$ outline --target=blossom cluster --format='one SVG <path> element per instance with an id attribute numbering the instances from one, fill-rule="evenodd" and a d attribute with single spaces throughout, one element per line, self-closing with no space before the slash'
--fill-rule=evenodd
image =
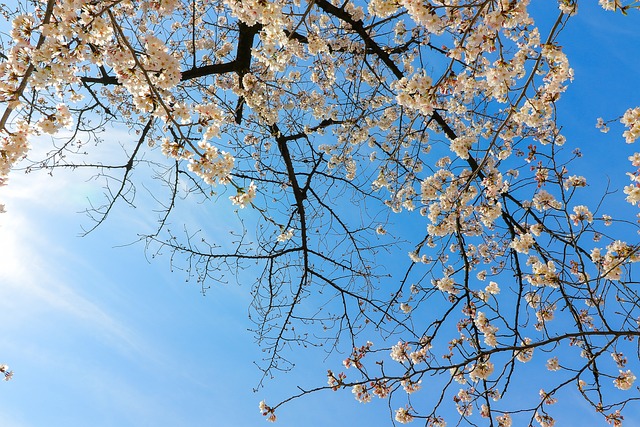
<path id="1" fill-rule="evenodd" d="M 624 193 L 627 195 L 626 200 L 633 205 L 640 203 L 640 153 L 635 153 L 631 156 L 628 159 L 636 169 L 633 173 L 627 173 L 632 183 L 624 187 Z M 640 106 L 632 109 L 628 109 L 623 116 L 621 121 L 628 129 L 624 131 L 623 136 L 628 144 L 634 143 L 640 135 Z"/>
<path id="2" fill-rule="evenodd" d="M 176 97 L 182 74 L 181 54 L 172 43 L 147 28 L 163 19 L 171 19 L 172 14 L 182 6 L 179 1 L 147 0 L 136 6 L 133 1 L 95 3 L 76 0 L 61 0 L 47 3 L 47 11 L 18 14 L 14 17 L 6 58 L 0 62 L 0 98 L 8 103 L 1 122 L 3 156 L 0 160 L 0 182 L 5 183 L 9 169 L 27 154 L 28 138 L 39 133 L 56 135 L 63 129 L 71 129 L 75 124 L 74 116 L 84 107 L 71 108 L 70 104 L 80 102 L 88 94 L 111 115 L 111 109 L 118 109 L 125 118 L 150 113 L 173 126 L 189 126 L 204 125 L 203 140 L 219 136 L 220 128 L 226 119 L 214 103 L 203 103 L 193 108 Z M 183 134 L 178 128 L 176 141 L 163 144 L 163 151 L 172 157 L 187 159 L 191 162 L 192 171 L 208 183 L 228 183 L 234 157 L 227 153 L 217 154 L 215 149 L 210 146 L 188 149 Z M 81 93 L 86 84 L 81 81 L 87 74 L 97 70 L 103 75 L 113 74 L 119 85 L 113 89 L 103 88 L 102 93 L 106 98 L 99 98 L 96 92 Z M 19 98 L 30 87 L 41 93 L 36 109 L 21 109 Z M 137 34 L 128 33 L 125 25 L 127 16 L 139 23 Z M 137 15 L 141 11 L 152 11 L 144 14 Z M 191 118 L 192 113 L 196 113 L 196 119 Z"/>
<path id="3" fill-rule="evenodd" d="M 275 422 L 277 418 L 275 414 L 275 410 L 269 406 L 268 406 L 264 400 L 261 400 L 259 404 L 259 409 L 261 414 L 266 417 L 267 421 L 271 422 Z"/>
<path id="4" fill-rule="evenodd" d="M 621 121 L 628 129 L 624 131 L 623 136 L 627 143 L 632 143 L 636 141 L 640 135 L 640 107 L 635 107 L 635 108 L 627 110 L 622 117 Z"/>
<path id="5" fill-rule="evenodd" d="M 635 375 L 629 370 L 625 371 L 620 370 L 620 375 L 614 379 L 614 385 L 621 390 L 629 390 L 632 386 L 636 379 Z"/>
<path id="6" fill-rule="evenodd" d="M 232 204 L 237 205 L 242 209 L 250 205 L 256 196 L 257 187 L 252 180 L 247 190 L 241 189 L 238 190 L 238 194 L 235 196 L 230 196 L 229 199 L 231 200 Z"/>
<path id="7" fill-rule="evenodd" d="M 1 364 L 0 367 L 0 374 L 3 374 L 4 376 L 3 380 L 7 381 L 11 380 L 13 377 L 13 371 L 10 370 L 8 365 L 4 364 Z"/>

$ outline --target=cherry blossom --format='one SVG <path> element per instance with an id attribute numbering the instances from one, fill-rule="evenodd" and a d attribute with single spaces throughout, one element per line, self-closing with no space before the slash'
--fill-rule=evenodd
<path id="1" fill-rule="evenodd" d="M 149 170 L 165 192 L 152 193 L 159 215 L 156 230 L 140 237 L 149 252 L 171 252 L 171 263 L 195 276 L 204 289 L 240 271 L 256 271 L 250 314 L 265 355 L 263 375 L 293 367 L 291 349 L 319 346 L 336 349 L 348 374 L 318 374 L 320 386 L 307 390 L 345 392 L 363 404 L 385 398 L 399 424 L 419 420 L 432 427 L 458 422 L 435 415 L 450 404 L 471 424 L 488 417 L 502 427 L 532 422 L 551 427 L 556 421 L 544 410 L 571 385 L 578 384 L 581 397 L 609 422 L 619 426 L 631 398 L 617 398 L 637 379 L 625 365 L 636 359 L 640 309 L 632 271 L 639 257 L 637 217 L 605 208 L 612 198 L 640 206 L 640 153 L 624 154 L 631 165 L 623 185 L 598 198 L 589 192 L 594 182 L 576 171 L 582 153 L 563 127 L 559 102 L 574 78 L 564 32 L 584 10 L 571 0 L 530 8 L 529 1 L 399 0 L 346 1 L 226 0 L 221 2 L 162 0 L 38 0 L 6 12 L 9 19 L 0 62 L 0 185 L 5 185 L 13 168 L 42 169 L 92 167 L 109 182 L 105 202 L 91 211 L 98 226 L 121 203 L 133 205 L 137 188 L 149 188 L 137 170 Z M 217 245 L 185 223 L 183 236 L 172 231 L 173 212 L 181 204 L 208 207 L 216 203 L 232 207 L 230 242 Z M 614 144 L 634 143 L 640 135 L 640 107 L 631 107 L 595 124 L 606 136 Z M 543 392 L 535 375 L 521 399 L 510 400 L 512 377 L 537 367 L 553 371 Z M 124 161 L 116 164 L 88 161 L 96 146 L 121 145 Z M 601 10 L 629 14 L 638 4 L 619 0 L 599 0 Z M 259 411 L 270 422 L 289 398 L 270 406 L 260 401 Z M 434 401 L 425 391 L 430 378 L 447 378 Z M 129 130 L 130 139 L 111 144 L 109 130 L 115 127 Z M 565 353 L 538 364 L 533 361 L 559 348 Z M 45 158 L 31 158 L 30 145 L 41 144 Z M 374 349 L 368 334 L 381 336 Z M 605 354 L 614 354 L 608 364 L 599 362 Z"/>

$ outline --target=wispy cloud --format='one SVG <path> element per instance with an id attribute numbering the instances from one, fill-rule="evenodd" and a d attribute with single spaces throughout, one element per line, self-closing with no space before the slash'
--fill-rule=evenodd
<path id="1" fill-rule="evenodd" d="M 75 233 L 62 238 L 55 228 L 57 223 L 63 228 L 62 211 L 69 215 L 78 204 L 74 200 L 82 186 L 82 180 L 73 184 L 69 179 L 55 179 L 42 175 L 18 176 L 0 195 L 7 203 L 10 211 L 0 215 L 0 245 L 2 252 L 0 259 L 0 287 L 4 315 L 0 314 L 5 325 L 36 311 L 52 311 L 86 325 L 90 325 L 107 339 L 117 342 L 136 352 L 145 352 L 135 334 L 105 308 L 82 292 L 82 285 L 74 281 L 78 279 L 76 271 L 80 264 L 86 269 L 90 269 L 86 262 L 67 249 L 68 238 L 75 238 Z M 28 186 L 24 181 L 28 177 Z"/>

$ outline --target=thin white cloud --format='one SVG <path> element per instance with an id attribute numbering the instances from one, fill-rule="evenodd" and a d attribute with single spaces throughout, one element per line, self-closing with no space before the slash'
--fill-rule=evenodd
<path id="1" fill-rule="evenodd" d="M 66 282 L 70 275 L 69 270 L 76 262 L 71 254 L 65 252 L 53 242 L 49 241 L 34 224 L 6 213 L 0 229 L 0 240 L 4 253 L 0 258 L 0 287 L 3 297 L 5 315 L 13 312 L 21 317 L 33 311 L 51 310 L 85 323 L 90 323 L 106 337 L 125 343 L 134 348 L 138 346 L 137 340 L 132 332 L 95 303 L 78 292 L 71 283 Z M 9 325 L 16 317 L 3 316 L 2 324 Z M 69 264 L 63 265 L 58 262 L 65 258 Z"/>
<path id="2" fill-rule="evenodd" d="M 172 399 L 205 403 L 212 396 L 233 400 L 217 382 L 217 363 L 226 366 L 243 358 L 230 354 L 221 354 L 210 333 L 221 328 L 239 333 L 246 329 L 229 316 L 220 322 L 221 313 L 209 309 L 218 303 L 213 297 L 203 304 L 196 286 L 182 288 L 183 274 L 173 275 L 169 284 L 167 260 L 160 260 L 152 271 L 130 259 L 122 261 L 129 248 L 110 251 L 108 247 L 134 240 L 137 232 L 153 227 L 156 217 L 143 189 L 139 195 L 142 210 L 116 209 L 110 219 L 92 235 L 85 239 L 76 238 L 82 229 L 80 223 L 92 225 L 80 212 L 87 208 L 87 196 L 100 197 L 102 190 L 99 182 L 91 181 L 91 171 L 79 169 L 72 171 L 58 171 L 51 177 L 42 172 L 25 175 L 17 171 L 13 172 L 7 187 L 0 188 L 0 202 L 7 204 L 7 213 L 0 215 L 0 316 L 6 344 L 0 353 L 0 363 L 8 363 L 16 372 L 15 381 L 7 386 L 32 387 L 29 400 L 45 402 L 59 387 L 71 396 L 79 396 L 88 408 L 102 408 L 105 402 L 115 407 L 122 416 L 140 419 L 157 419 L 175 425 L 186 410 L 169 406 Z M 181 222 L 195 224 L 203 222 L 204 212 L 182 209 L 177 213 Z M 22 407 L 6 402 L 1 404 L 15 420 Z M 242 293 L 235 287 L 226 287 L 222 295 Z M 240 302 L 235 312 L 243 313 L 247 303 Z M 203 421 L 211 416 L 206 411 L 198 415 Z M 216 209 L 214 215 L 225 215 L 222 209 Z M 247 345 L 242 348 L 253 344 L 248 336 Z M 192 409 L 199 405 L 188 403 Z"/>
<path id="3" fill-rule="evenodd" d="M 88 293 L 82 291 L 82 285 L 74 282 L 79 277 L 75 272 L 79 266 L 86 270 L 90 269 L 87 262 L 65 248 L 68 242 L 55 240 L 56 217 L 63 223 L 62 216 L 73 214 L 78 209 L 78 195 L 86 190 L 83 180 L 71 180 L 69 175 L 53 179 L 45 174 L 31 174 L 26 176 L 13 177 L 10 185 L 2 189 L 0 197 L 7 204 L 8 212 L 0 215 L 0 246 L 2 250 L 0 257 L 0 290 L 3 296 L 1 304 L 5 306 L 0 318 L 5 325 L 36 311 L 49 310 L 73 319 L 85 325 L 89 324 L 107 339 L 138 353 L 146 352 L 136 335 L 98 303 L 87 297 Z M 79 229 L 79 228 L 68 237 L 75 238 Z"/>

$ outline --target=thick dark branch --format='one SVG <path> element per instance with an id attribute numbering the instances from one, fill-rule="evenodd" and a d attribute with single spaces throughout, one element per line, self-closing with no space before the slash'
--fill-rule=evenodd
<path id="1" fill-rule="evenodd" d="M 190 69 L 183 72 L 181 77 L 181 81 L 187 81 L 193 79 L 216 74 L 222 74 L 230 72 L 238 71 L 237 62 L 236 60 L 227 63 L 204 65 L 199 67 Z M 81 77 L 81 81 L 84 83 L 92 83 L 104 85 L 119 85 L 121 84 L 115 76 L 110 76 L 97 77 Z"/>
<path id="2" fill-rule="evenodd" d="M 206 65 L 195 68 L 193 68 L 182 73 L 181 81 L 187 81 L 193 79 L 207 76 L 217 74 L 222 74 L 235 71 L 237 70 L 237 65 L 236 61 L 232 61 L 227 63 Z"/>
<path id="3" fill-rule="evenodd" d="M 366 30 L 362 21 L 354 21 L 350 14 L 343 9 L 336 6 L 330 3 L 326 0 L 316 0 L 315 4 L 326 12 L 350 24 L 353 30 L 358 34 L 365 44 L 365 47 L 375 54 L 389 69 L 397 79 L 403 78 L 404 74 L 391 58 L 389 53 L 384 50 L 378 43 L 374 41 L 370 34 Z M 432 117 L 441 128 L 449 139 L 454 140 L 457 136 L 453 130 L 438 112 L 434 111 Z"/>
<path id="4" fill-rule="evenodd" d="M 239 21 L 239 33 L 237 45 L 235 64 L 235 71 L 238 75 L 240 88 L 243 88 L 243 78 L 245 74 L 249 72 L 251 63 L 251 52 L 255 36 L 263 26 L 260 24 L 254 24 L 253 26 L 249 26 Z M 238 100 L 235 113 L 235 122 L 239 125 L 242 121 L 242 114 L 244 103 L 244 97 L 240 96 Z"/>
<path id="5" fill-rule="evenodd" d="M 181 76 L 181 81 L 186 81 L 211 75 L 235 72 L 239 74 L 241 80 L 243 75 L 249 70 L 251 58 L 251 50 L 254 38 L 262 26 L 258 24 L 251 27 L 239 22 L 239 31 L 236 54 L 236 59 L 226 63 L 205 65 L 192 68 L 183 72 Z M 81 81 L 85 83 L 93 83 L 105 85 L 119 85 L 120 83 L 116 76 L 111 76 L 103 74 L 101 77 L 82 77 Z"/>
<path id="6" fill-rule="evenodd" d="M 372 38 L 365 28 L 362 20 L 355 21 L 347 11 L 332 4 L 326 0 L 316 0 L 315 4 L 326 12 L 349 24 L 352 28 L 360 37 L 364 42 L 366 47 L 368 48 L 379 57 L 398 79 L 404 77 L 403 73 L 391 58 L 389 54 L 382 49 Z"/>
<path id="7" fill-rule="evenodd" d="M 256 24 L 252 26 L 249 26 L 240 21 L 238 25 L 239 30 L 234 71 L 238 72 L 241 77 L 249 71 L 251 60 L 251 49 L 252 49 L 255 36 L 263 26 L 260 24 Z"/>
<path id="8" fill-rule="evenodd" d="M 310 134 L 318 130 L 323 129 L 334 124 L 341 124 L 345 121 L 338 121 L 331 119 L 323 119 L 319 124 L 315 126 L 310 128 Z M 288 141 L 300 139 L 306 137 L 308 134 L 308 132 L 298 132 L 300 133 L 289 135 L 284 137 L 284 141 Z"/>
<path id="9" fill-rule="evenodd" d="M 287 144 L 288 138 L 282 135 L 277 125 L 270 125 L 269 130 L 276 140 L 280 153 L 287 169 L 287 173 L 292 187 L 298 210 L 302 223 L 304 220 L 304 205 L 303 203 L 306 198 L 306 194 L 302 190 L 297 180 L 295 170 L 293 166 L 292 159 Z"/>

